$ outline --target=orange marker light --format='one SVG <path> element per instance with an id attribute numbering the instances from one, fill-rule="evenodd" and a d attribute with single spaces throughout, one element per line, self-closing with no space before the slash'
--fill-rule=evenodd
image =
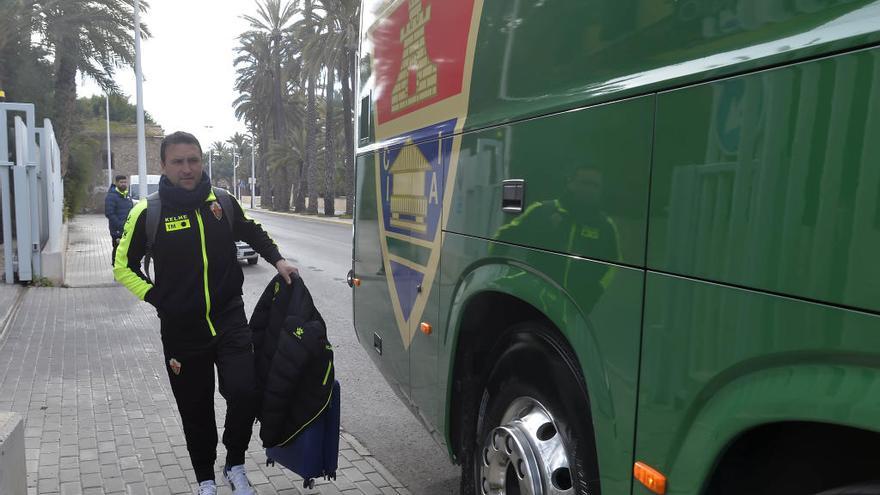
<path id="1" fill-rule="evenodd" d="M 666 490 L 666 484 L 667 480 L 665 476 L 655 469 L 641 462 L 636 462 L 633 470 L 635 478 L 651 491 L 659 495 L 665 494 Z"/>
<path id="2" fill-rule="evenodd" d="M 426 335 L 430 335 L 432 332 L 432 327 L 429 323 L 423 322 L 420 325 L 420 329 L 422 333 Z"/>
<path id="3" fill-rule="evenodd" d="M 359 278 L 356 278 L 352 279 L 353 284 L 355 287 L 359 287 L 361 285 L 361 281 Z"/>

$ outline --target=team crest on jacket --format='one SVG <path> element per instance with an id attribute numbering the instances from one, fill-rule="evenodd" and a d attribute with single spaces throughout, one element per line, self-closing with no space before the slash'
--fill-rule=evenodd
<path id="1" fill-rule="evenodd" d="M 381 3 L 376 20 L 367 31 L 373 45 L 374 101 L 374 120 L 376 139 L 388 144 L 376 152 L 376 181 L 379 233 L 385 275 L 395 316 L 404 346 L 408 348 L 421 322 L 437 273 L 442 242 L 443 210 L 449 207 L 456 169 L 461 142 L 460 134 L 466 118 L 473 58 L 482 0 L 393 0 Z"/>
<path id="2" fill-rule="evenodd" d="M 218 221 L 222 219 L 223 213 L 221 205 L 217 201 L 213 201 L 210 206 L 210 209 L 214 216 Z"/>
<path id="3" fill-rule="evenodd" d="M 180 362 L 173 358 L 169 360 L 169 366 L 172 371 L 175 375 L 180 375 L 182 366 Z"/>

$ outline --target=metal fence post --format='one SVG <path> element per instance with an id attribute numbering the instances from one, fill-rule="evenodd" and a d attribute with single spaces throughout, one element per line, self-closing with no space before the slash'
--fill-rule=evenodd
<path id="1" fill-rule="evenodd" d="M 41 234 L 41 207 L 40 196 L 38 186 L 38 179 L 40 175 L 39 165 L 35 155 L 31 155 L 30 159 L 26 164 L 26 171 L 28 183 L 28 196 L 30 204 L 29 212 L 30 210 L 31 244 L 31 260 L 33 272 L 33 278 L 37 278 L 42 276 L 41 261 L 41 248 L 43 240 Z M 32 144 L 36 147 L 36 141 Z"/>
<path id="2" fill-rule="evenodd" d="M 33 277 L 31 258 L 31 216 L 29 210 L 30 202 L 27 194 L 29 187 L 27 168 L 28 156 L 26 147 L 28 139 L 28 129 L 17 115 L 14 120 L 15 130 L 16 164 L 12 168 L 13 174 L 13 188 L 15 192 L 16 249 L 18 256 L 18 269 L 19 281 L 31 281 Z"/>
<path id="3" fill-rule="evenodd" d="M 13 235 L 12 231 L 10 174 L 13 163 L 8 160 L 9 154 L 7 124 L 7 116 L 5 110 L 0 109 L 0 209 L 2 209 L 2 213 L 4 257 L 4 265 L 5 283 L 10 284 L 14 283 L 13 246 Z"/>

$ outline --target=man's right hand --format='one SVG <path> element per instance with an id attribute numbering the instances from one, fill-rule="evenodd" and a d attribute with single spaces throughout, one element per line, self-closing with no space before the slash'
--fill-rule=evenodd
<path id="1" fill-rule="evenodd" d="M 282 258 L 275 265 L 277 271 L 283 278 L 288 285 L 290 285 L 293 277 L 298 277 L 298 271 L 296 267 L 287 260 Z"/>

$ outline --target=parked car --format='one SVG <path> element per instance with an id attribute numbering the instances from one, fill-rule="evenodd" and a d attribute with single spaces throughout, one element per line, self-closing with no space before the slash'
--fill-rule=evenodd
<path id="1" fill-rule="evenodd" d="M 259 256 L 249 244 L 243 241 L 236 241 L 237 258 L 239 262 L 243 261 L 247 261 L 248 265 L 253 265 L 258 262 Z"/>

